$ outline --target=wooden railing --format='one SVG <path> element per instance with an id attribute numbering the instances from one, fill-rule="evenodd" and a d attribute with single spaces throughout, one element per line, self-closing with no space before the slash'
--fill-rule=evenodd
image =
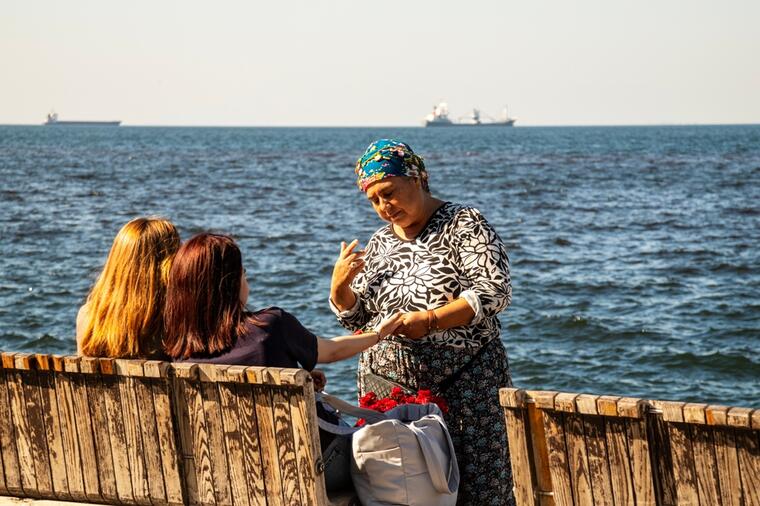
<path id="1" fill-rule="evenodd" d="M 528 391 L 505 387 L 500 392 L 500 401 L 506 419 L 517 505 L 565 506 L 610 505 L 760 505 L 760 410 L 712 405 L 542 391 Z"/>
<path id="2" fill-rule="evenodd" d="M 156 361 L 100 359 L 3 353 L 0 371 L 0 496 L 85 502 L 134 504 L 265 505 L 297 504 L 310 505 L 344 504 L 348 497 L 328 499 L 324 486 L 312 378 L 305 370 L 167 363 Z"/>

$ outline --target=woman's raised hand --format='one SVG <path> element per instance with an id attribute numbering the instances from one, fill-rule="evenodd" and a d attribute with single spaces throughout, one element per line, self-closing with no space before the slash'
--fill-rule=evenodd
<path id="1" fill-rule="evenodd" d="M 359 242 L 357 238 L 347 245 L 345 242 L 341 242 L 341 248 L 339 256 L 334 266 L 331 282 L 331 298 L 334 304 L 341 310 L 346 310 L 351 308 L 354 304 L 356 300 L 354 295 L 350 288 L 350 284 L 355 277 L 364 268 L 363 250 L 354 251 Z"/>

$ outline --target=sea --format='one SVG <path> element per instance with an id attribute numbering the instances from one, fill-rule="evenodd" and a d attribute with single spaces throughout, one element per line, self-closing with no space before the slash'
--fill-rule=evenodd
<path id="1" fill-rule="evenodd" d="M 499 317 L 516 387 L 760 407 L 760 125 L 708 126 L 449 128 L 245 128 L 0 126 L 0 350 L 74 354 L 75 316 L 104 262 L 115 234 L 131 217 L 161 215 L 176 223 L 183 239 L 207 230 L 232 234 L 240 244 L 251 288 L 249 307 L 278 306 L 294 314 L 308 328 L 325 338 L 343 334 L 327 303 L 331 271 L 342 241 L 359 240 L 362 246 L 382 224 L 354 182 L 354 163 L 372 140 L 389 137 L 404 140 L 425 158 L 433 194 L 441 199 L 476 206 L 494 226 L 509 250 L 514 302 Z M 325 366 L 329 392 L 355 400 L 356 358 Z"/>

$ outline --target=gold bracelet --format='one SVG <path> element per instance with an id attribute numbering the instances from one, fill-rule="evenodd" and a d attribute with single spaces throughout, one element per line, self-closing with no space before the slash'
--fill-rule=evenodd
<path id="1" fill-rule="evenodd" d="M 428 327 L 428 332 L 429 334 L 431 330 L 439 330 L 438 325 L 437 317 L 434 311 L 435 310 L 430 309 L 427 311 Z"/>

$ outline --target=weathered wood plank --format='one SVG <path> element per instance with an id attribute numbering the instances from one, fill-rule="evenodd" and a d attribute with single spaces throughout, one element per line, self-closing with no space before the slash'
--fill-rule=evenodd
<path id="1" fill-rule="evenodd" d="M 641 419 L 629 419 L 625 421 L 628 439 L 629 456 L 631 465 L 631 474 L 634 490 L 637 505 L 650 505 L 655 504 L 655 484 L 653 476 L 652 464 L 650 458 L 650 450 L 646 423 Z"/>
<path id="2" fill-rule="evenodd" d="M 193 431 L 190 424 L 190 414 L 186 396 L 184 383 L 195 380 L 197 376 L 197 366 L 193 364 L 173 364 L 172 369 L 175 375 L 169 380 L 171 385 L 169 391 L 173 413 L 173 419 L 177 432 L 177 444 L 181 459 L 180 472 L 183 479 L 186 500 L 190 504 L 196 504 L 200 502 L 196 471 Z M 186 368 L 177 366 L 191 366 Z"/>
<path id="3" fill-rule="evenodd" d="M 573 497 L 575 504 L 593 504 L 594 502 L 589 473 L 589 466 L 585 441 L 584 430 L 584 424 L 581 416 L 569 413 L 565 415 L 565 436 L 568 454 L 568 462 L 572 484 L 573 493 Z"/>
<path id="4" fill-rule="evenodd" d="M 719 483 L 719 479 L 712 435 L 712 429 L 702 424 L 690 426 L 690 435 L 692 443 L 695 474 L 696 474 L 698 493 L 700 504 L 707 505 L 720 504 Z"/>
<path id="5" fill-rule="evenodd" d="M 71 496 L 68 490 L 68 485 L 66 463 L 63 451 L 64 446 L 59 415 L 58 402 L 54 379 L 48 369 L 50 365 L 44 358 L 40 366 L 44 368 L 39 373 L 40 398 L 42 405 L 42 421 L 45 433 L 47 450 L 49 454 L 48 459 L 50 465 L 52 485 L 55 497 L 61 500 L 70 500 Z M 38 366 L 40 364 L 38 356 Z"/>
<path id="6" fill-rule="evenodd" d="M 543 420 L 540 427 L 531 420 L 530 430 L 533 435 L 535 429 L 539 429 L 541 433 L 532 437 L 535 444 L 537 436 L 545 440 L 544 447 L 534 444 L 534 458 L 537 454 L 536 450 L 544 452 L 549 474 L 548 479 L 539 480 L 539 504 L 543 506 L 549 504 L 555 504 L 559 506 L 573 505 L 573 498 L 569 466 L 569 452 L 566 445 L 564 430 L 564 414 L 550 410 L 536 410 Z M 553 491 L 553 496 L 545 495 Z"/>
<path id="7" fill-rule="evenodd" d="M 752 409 L 749 408 L 733 407 L 729 409 L 727 416 L 727 421 L 728 425 L 738 428 L 749 429 L 751 425 L 751 419 Z"/>
<path id="8" fill-rule="evenodd" d="M 742 489 L 745 506 L 760 506 L 760 448 L 757 432 L 738 428 L 735 432 L 740 474 L 741 475 Z"/>
<path id="9" fill-rule="evenodd" d="M 135 379 L 141 373 L 136 369 L 139 361 L 116 359 L 115 364 L 118 377 L 119 394 L 127 453 L 127 458 L 130 464 L 131 487 L 134 501 L 138 504 L 150 504 L 150 493 L 143 446 L 142 442 L 138 399 L 135 390 Z"/>
<path id="10" fill-rule="evenodd" d="M 706 404 L 694 403 L 688 403 L 683 406 L 683 416 L 684 422 L 694 424 L 706 424 L 705 410 L 708 406 Z"/>
<path id="11" fill-rule="evenodd" d="M 37 483 L 37 492 L 41 498 L 56 498 L 53 486 L 49 452 L 48 452 L 46 432 L 43 417 L 44 408 L 40 388 L 40 377 L 36 371 L 26 370 L 19 373 L 23 389 L 28 419 L 29 438 L 31 443 L 31 449 Z"/>
<path id="12" fill-rule="evenodd" d="M 605 416 L 610 416 L 615 417 L 618 415 L 617 410 L 617 404 L 620 397 L 616 396 L 600 396 L 597 400 L 597 410 L 598 414 Z"/>
<path id="13" fill-rule="evenodd" d="M 222 382 L 218 385 L 224 435 L 229 473 L 229 479 L 232 501 L 236 505 L 249 505 L 248 485 L 245 470 L 245 458 L 243 450 L 242 436 L 240 428 L 240 418 L 236 393 L 236 383 Z"/>
<path id="14" fill-rule="evenodd" d="M 19 495 L 23 494 L 23 490 L 21 480 L 21 473 L 17 450 L 15 434 L 11 423 L 0 423 L 0 448 L 2 451 L 2 459 L 4 479 L 4 487 L 8 494 Z M 4 369 L 0 369 L 0 420 L 11 420 L 10 401 L 10 396 L 8 390 L 8 385 L 9 381 L 8 374 Z"/>
<path id="15" fill-rule="evenodd" d="M 677 499 L 679 504 L 699 504 L 699 498 L 697 488 L 696 473 L 694 467 L 692 444 L 689 435 L 689 427 L 681 423 L 670 423 L 668 426 L 673 464 L 673 470 L 676 487 Z"/>
<path id="16" fill-rule="evenodd" d="M 229 479 L 230 473 L 225 449 L 224 434 L 218 386 L 217 382 L 201 382 L 201 390 L 203 398 L 203 408 L 205 419 L 205 428 L 208 441 L 213 485 L 217 504 L 232 504 L 232 499 Z M 205 366 L 200 366 L 202 375 Z"/>
<path id="17" fill-rule="evenodd" d="M 719 485 L 720 499 L 718 503 L 724 506 L 740 506 L 742 502 L 741 499 L 741 486 L 738 455 L 737 452 L 734 430 L 728 427 L 715 426 L 713 430 L 713 439 Z"/>
<path id="18" fill-rule="evenodd" d="M 99 376 L 93 374 L 86 378 L 87 396 L 93 428 L 95 448 L 95 452 L 97 456 L 97 471 L 103 499 L 111 503 L 118 499 L 116 480 L 109 428 L 108 417 L 103 385 Z M 96 359 L 86 362 L 84 357 L 81 364 L 87 363 L 88 370 L 97 370 Z"/>
<path id="19" fill-rule="evenodd" d="M 284 482 L 283 487 L 284 499 L 287 504 L 301 504 L 297 458 L 295 448 L 292 423 L 290 412 L 289 391 L 285 388 L 275 388 L 272 394 L 274 409 L 275 431 L 278 452 L 280 460 L 280 474 Z M 281 383 L 280 370 L 276 369 L 268 369 L 267 373 L 271 375 L 275 382 Z"/>
<path id="20" fill-rule="evenodd" d="M 86 497 L 91 501 L 102 501 L 98 473 L 98 458 L 96 452 L 89 402 L 85 377 L 81 374 L 75 373 L 70 376 L 70 381 L 76 430 L 78 439 L 82 466 L 82 473 Z M 78 367 L 79 357 L 75 358 Z M 69 360 L 68 356 L 65 360 Z"/>
<path id="21" fill-rule="evenodd" d="M 534 486 L 532 482 L 530 457 L 528 451 L 527 443 L 529 436 L 525 420 L 527 416 L 527 410 L 504 407 L 503 410 L 506 422 L 511 465 L 516 503 L 522 505 L 531 505 L 535 503 L 533 491 Z"/>
<path id="22" fill-rule="evenodd" d="M 506 387 L 500 389 L 499 392 L 500 405 L 505 408 L 511 408 L 516 409 L 525 408 L 524 401 L 524 390 L 516 388 Z"/>
<path id="23" fill-rule="evenodd" d="M 598 416 L 587 415 L 582 417 L 588 461 L 589 479 L 593 493 L 594 504 L 613 504 L 614 502 L 609 464 L 609 458 L 607 448 L 604 420 Z M 579 404 L 579 411 L 589 407 L 582 408 Z M 594 398 L 594 411 L 596 408 L 596 403 Z"/>
<path id="24" fill-rule="evenodd" d="M 569 413 L 575 413 L 577 410 L 576 406 L 575 401 L 579 394 L 569 393 L 558 393 L 554 398 L 554 409 L 558 411 Z"/>
<path id="25" fill-rule="evenodd" d="M 143 377 L 131 379 L 137 403 L 136 408 L 138 413 L 140 434 L 148 487 L 148 494 L 153 504 L 167 502 L 166 491 L 157 426 L 157 416 L 154 405 L 151 384 L 158 380 Z"/>
<path id="26" fill-rule="evenodd" d="M 274 505 L 281 505 L 285 504 L 280 472 L 279 457 L 277 449 L 277 439 L 274 418 L 274 405 L 271 392 L 272 388 L 267 386 L 253 385 L 253 393 L 259 434 L 260 450 L 262 459 L 264 480 L 266 484 L 267 500 Z M 245 371 L 251 383 L 264 383 L 269 380 L 263 373 L 263 369 L 258 369 L 251 367 Z"/>
<path id="27" fill-rule="evenodd" d="M 290 413 L 293 423 L 293 430 L 297 460 L 301 499 L 304 504 L 316 504 L 321 503 L 324 496 L 324 491 L 320 492 L 317 488 L 316 456 L 319 451 L 319 447 L 313 447 L 313 440 L 309 433 L 311 431 L 317 432 L 309 422 L 308 407 L 314 405 L 314 394 L 312 377 L 303 371 L 289 371 L 281 372 L 280 378 L 283 384 L 293 385 L 295 389 L 291 391 L 289 399 L 290 405 Z"/>
<path id="28" fill-rule="evenodd" d="M 244 458 L 244 462 L 248 484 L 249 501 L 251 505 L 265 506 L 267 502 L 262 460 L 260 450 L 256 412 L 252 389 L 249 385 L 241 384 L 236 384 L 234 388 L 237 398 L 240 417 Z"/>
<path id="29" fill-rule="evenodd" d="M 632 477 L 632 470 L 628 452 L 626 421 L 615 417 L 605 417 L 605 432 L 612 492 L 615 505 L 625 505 L 634 504 L 635 498 Z M 608 407 L 603 410 L 608 413 Z M 616 410 L 616 406 L 611 409 Z"/>
<path id="30" fill-rule="evenodd" d="M 128 446 L 124 418 L 122 407 L 120 382 L 127 379 L 111 375 L 115 372 L 113 369 L 114 365 L 113 361 L 107 362 L 101 361 L 101 384 L 105 407 L 109 441 L 109 445 L 111 449 L 117 498 L 123 503 L 134 503 Z"/>
<path id="31" fill-rule="evenodd" d="M 192 445 L 189 450 L 193 456 L 193 461 L 195 472 L 195 479 L 197 490 L 197 500 L 204 504 L 216 504 L 212 471 L 211 454 L 209 446 L 209 438 L 207 430 L 200 384 L 197 380 L 192 381 L 180 381 L 189 415 L 189 425 L 192 436 Z"/>
<path id="32" fill-rule="evenodd" d="M 37 480 L 32 448 L 32 444 L 26 402 L 24 396 L 21 373 L 15 370 L 9 370 L 5 373 L 10 403 L 10 422 L 13 428 L 21 474 L 21 485 L 25 496 L 35 498 L 40 497 L 37 487 Z"/>
<path id="33" fill-rule="evenodd" d="M 86 495 L 77 427 L 77 419 L 74 406 L 74 396 L 70 374 L 61 374 L 65 371 L 64 362 L 64 357 L 58 356 L 53 356 L 53 367 L 56 372 L 54 378 L 63 447 L 63 454 L 66 467 L 68 488 L 72 501 L 82 501 L 86 499 Z M 74 367 L 70 362 L 69 367 Z"/>
<path id="34" fill-rule="evenodd" d="M 180 454 L 177 447 L 170 398 L 169 384 L 164 369 L 158 376 L 156 380 L 152 381 L 150 386 L 156 413 L 156 421 L 159 449 L 161 453 L 161 462 L 166 490 L 166 500 L 169 505 L 183 505 L 185 494 L 183 488 L 182 476 L 180 468 Z M 149 366 L 146 362 L 146 375 Z"/>

